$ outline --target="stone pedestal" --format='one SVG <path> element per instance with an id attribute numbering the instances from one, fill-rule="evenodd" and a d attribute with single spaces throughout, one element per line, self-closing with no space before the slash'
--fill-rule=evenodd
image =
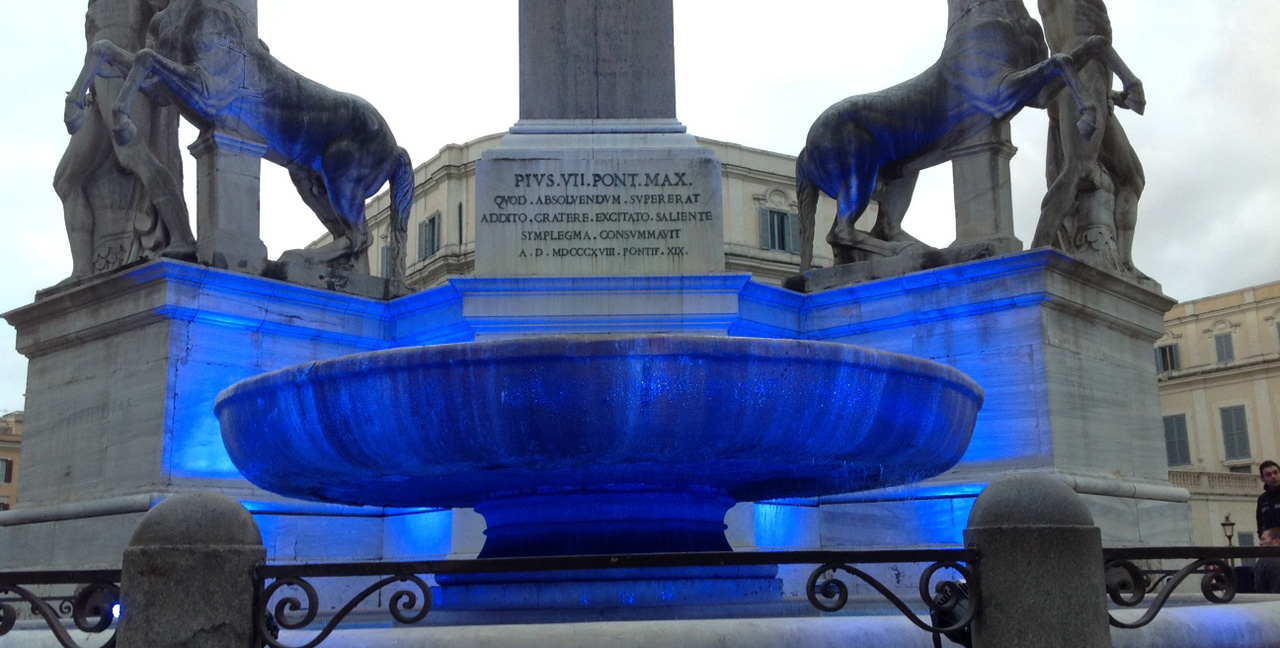
<path id="1" fill-rule="evenodd" d="M 1010 174 L 1010 160 L 1017 151 L 1010 141 L 1010 129 L 1008 121 L 996 123 L 993 127 L 950 151 L 956 212 L 956 245 L 987 243 L 996 245 L 998 255 L 1022 251 L 1022 244 L 1014 235 Z"/>
<path id="2" fill-rule="evenodd" d="M 356 298 L 168 260 L 155 262 L 87 283 L 5 315 L 17 329 L 18 348 L 29 360 L 23 473 L 18 507 L 0 513 L 0 568 L 69 568 L 114 567 L 143 514 L 169 495 L 190 490 L 216 489 L 247 502 L 260 517 L 273 555 L 288 559 L 352 556 L 378 557 L 382 551 L 382 509 L 293 502 L 249 487 L 229 461 L 211 408 L 218 391 L 240 379 L 306 360 L 384 348 L 383 302 Z M 348 530 L 337 543 L 323 519 L 340 520 Z"/>
<path id="3" fill-rule="evenodd" d="M 522 0 L 520 7 L 520 120 L 496 148 L 486 152 L 476 168 L 476 276 L 517 276 L 686 275 L 724 272 L 724 253 L 720 163 L 711 150 L 699 146 L 676 119 L 672 8 L 671 0 Z"/>
<path id="4" fill-rule="evenodd" d="M 983 386 L 987 397 L 966 456 L 951 472 L 913 487 L 822 499 L 822 541 L 825 547 L 958 543 L 974 497 L 991 479 L 1020 472 L 1043 472 L 1065 482 L 1082 495 L 1108 546 L 1139 544 L 1184 544 L 1190 541 L 1188 491 L 1169 485 L 1151 344 L 1163 333 L 1162 316 L 1174 300 L 1053 251 L 1039 250 L 815 293 L 806 299 L 804 333 L 814 339 L 837 340 L 929 358 L 960 368 Z"/>
<path id="5" fill-rule="evenodd" d="M 251 274 L 260 274 L 267 264 L 267 250 L 260 238 L 260 180 L 261 160 L 267 149 L 264 143 L 219 130 L 208 130 L 203 133 L 189 149 L 197 161 L 197 259 L 204 264 Z"/>
<path id="6" fill-rule="evenodd" d="M 970 448 L 956 469 L 916 486 L 811 500 L 737 506 L 727 515 L 727 537 L 734 548 L 798 549 L 959 544 L 976 494 L 993 478 L 1024 471 L 1050 474 L 1082 495 L 1108 546 L 1189 542 L 1187 491 L 1168 484 L 1150 344 L 1163 332 L 1161 315 L 1173 300 L 1046 249 L 804 295 L 754 282 L 746 275 L 455 278 L 443 286 L 390 301 L 367 299 L 163 259 L 62 292 L 4 315 L 18 330 L 18 348 L 30 361 L 23 474 L 18 507 L 0 513 L 0 568 L 114 567 L 141 515 L 171 493 L 213 488 L 238 498 L 256 514 L 272 561 L 475 557 L 483 540 L 480 517 L 469 511 L 421 512 L 291 501 L 251 488 L 229 463 L 212 407 L 217 392 L 242 378 L 306 361 L 390 347 L 543 334 L 668 332 L 842 341 L 939 360 L 971 375 L 987 392 Z M 783 570 L 789 593 L 796 579 Z"/>
<path id="7" fill-rule="evenodd" d="M 485 152 L 477 168 L 476 276 L 520 276 L 685 275 L 724 272 L 724 254 L 720 164 L 713 152 L 701 146 L 674 120 L 564 120 L 520 121 L 496 148 Z"/>

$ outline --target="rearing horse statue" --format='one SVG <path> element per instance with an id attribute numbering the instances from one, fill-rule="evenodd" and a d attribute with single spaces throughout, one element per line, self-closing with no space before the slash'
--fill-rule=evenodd
<path id="1" fill-rule="evenodd" d="M 300 196 L 332 234 L 335 241 L 317 249 L 285 253 L 312 263 L 349 267 L 362 260 L 370 242 L 363 203 L 390 180 L 394 216 L 391 229 L 397 281 L 402 280 L 405 232 L 413 190 L 412 166 L 407 151 L 398 146 L 385 120 L 369 103 L 354 95 L 337 92 L 297 74 L 271 55 L 246 14 L 226 0 L 173 0 L 153 18 L 147 47 L 133 54 L 106 40 L 91 44 L 84 69 L 67 99 L 66 122 L 72 134 L 79 128 L 84 114 L 86 90 L 95 76 L 126 78 L 113 109 L 113 135 L 122 146 L 134 140 L 137 130 L 129 114 L 139 90 L 161 104 L 175 103 L 186 118 L 202 129 L 222 129 L 266 145 L 265 159 L 287 168 Z"/>
<path id="2" fill-rule="evenodd" d="M 801 237 L 801 272 L 812 266 L 814 223 L 819 191 L 837 199 L 837 216 L 828 237 L 838 265 L 871 256 L 891 256 L 923 244 L 900 229 L 920 170 L 946 160 L 946 150 L 1028 106 L 1045 107 L 1066 85 L 1075 95 L 1079 111 L 1077 129 L 1087 140 L 1096 128 L 1099 107 L 1081 96 L 1075 87 L 1075 71 L 1096 57 L 1121 74 L 1128 73 L 1106 37 L 1090 37 L 1069 53 L 1049 56 L 1041 26 L 1028 14 L 1022 0 L 949 0 L 949 27 L 939 60 L 919 76 L 880 92 L 850 97 L 828 108 L 813 124 L 797 161 L 796 175 Z M 1141 113 L 1144 103 L 1140 80 L 1122 75 L 1127 106 Z M 868 206 L 874 191 L 879 202 L 877 222 L 868 234 L 853 227 Z"/>

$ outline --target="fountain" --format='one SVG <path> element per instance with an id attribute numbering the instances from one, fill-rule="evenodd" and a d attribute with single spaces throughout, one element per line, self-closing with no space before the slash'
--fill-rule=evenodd
<path id="1" fill-rule="evenodd" d="M 891 486 L 926 479 L 953 467 L 966 449 L 982 399 L 980 387 L 958 370 L 927 360 L 848 345 L 813 341 L 678 335 L 634 336 L 589 335 L 537 337 L 387 350 L 298 365 L 239 382 L 221 393 L 215 408 L 231 458 L 251 483 L 276 493 L 310 500 L 391 507 L 474 507 L 488 522 L 482 558 L 729 550 L 723 516 L 735 502 L 824 495 Z M 700 568 L 696 578 L 723 578 L 721 597 L 740 600 L 752 579 L 772 579 L 777 570 Z M 637 575 L 620 569 L 597 579 L 634 580 Z M 487 580 L 469 575 L 442 584 L 462 586 Z M 546 582 L 547 574 L 526 574 L 518 580 Z M 774 596 L 767 585 L 755 584 L 762 597 Z"/>

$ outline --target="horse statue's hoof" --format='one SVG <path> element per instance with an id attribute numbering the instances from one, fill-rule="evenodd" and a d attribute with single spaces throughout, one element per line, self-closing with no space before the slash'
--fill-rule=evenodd
<path id="1" fill-rule="evenodd" d="M 83 126 L 85 115 L 85 107 L 68 100 L 64 114 L 64 120 L 67 130 L 70 135 L 75 135 Z"/>
<path id="2" fill-rule="evenodd" d="M 1125 89 L 1124 93 L 1125 97 L 1125 106 L 1138 115 L 1143 115 L 1145 111 L 1145 93 L 1142 84 L 1135 84 L 1134 86 Z"/>
<path id="3" fill-rule="evenodd" d="M 194 243 L 172 243 L 160 253 L 160 257 L 177 260 L 186 261 L 197 261 L 197 251 Z"/>
<path id="4" fill-rule="evenodd" d="M 314 265 L 313 261 L 307 253 L 307 251 L 302 249 L 293 249 L 284 251 L 278 259 L 278 263 L 288 263 Z"/>
<path id="5" fill-rule="evenodd" d="M 1077 129 L 1081 136 L 1086 140 L 1091 139 L 1096 132 L 1097 128 L 1097 111 L 1095 106 L 1088 106 L 1080 110 L 1080 117 L 1077 123 Z"/>
<path id="6" fill-rule="evenodd" d="M 128 146 L 135 138 L 138 131 L 136 126 L 132 120 L 127 117 L 119 117 L 113 131 L 116 142 L 122 146 Z"/>

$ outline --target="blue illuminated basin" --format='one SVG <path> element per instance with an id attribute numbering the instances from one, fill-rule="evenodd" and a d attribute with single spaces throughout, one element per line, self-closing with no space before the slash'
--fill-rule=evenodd
<path id="1" fill-rule="evenodd" d="M 393 507 L 475 507 L 488 521 L 483 557 L 672 551 L 728 550 L 722 519 L 733 502 L 834 494 L 920 481 L 953 467 L 967 447 L 982 400 L 982 390 L 962 372 L 927 360 L 842 344 L 806 341 L 696 336 L 563 336 L 393 349 L 298 365 L 239 382 L 220 394 L 215 408 L 229 455 L 247 479 L 266 490 L 302 499 Z"/>

